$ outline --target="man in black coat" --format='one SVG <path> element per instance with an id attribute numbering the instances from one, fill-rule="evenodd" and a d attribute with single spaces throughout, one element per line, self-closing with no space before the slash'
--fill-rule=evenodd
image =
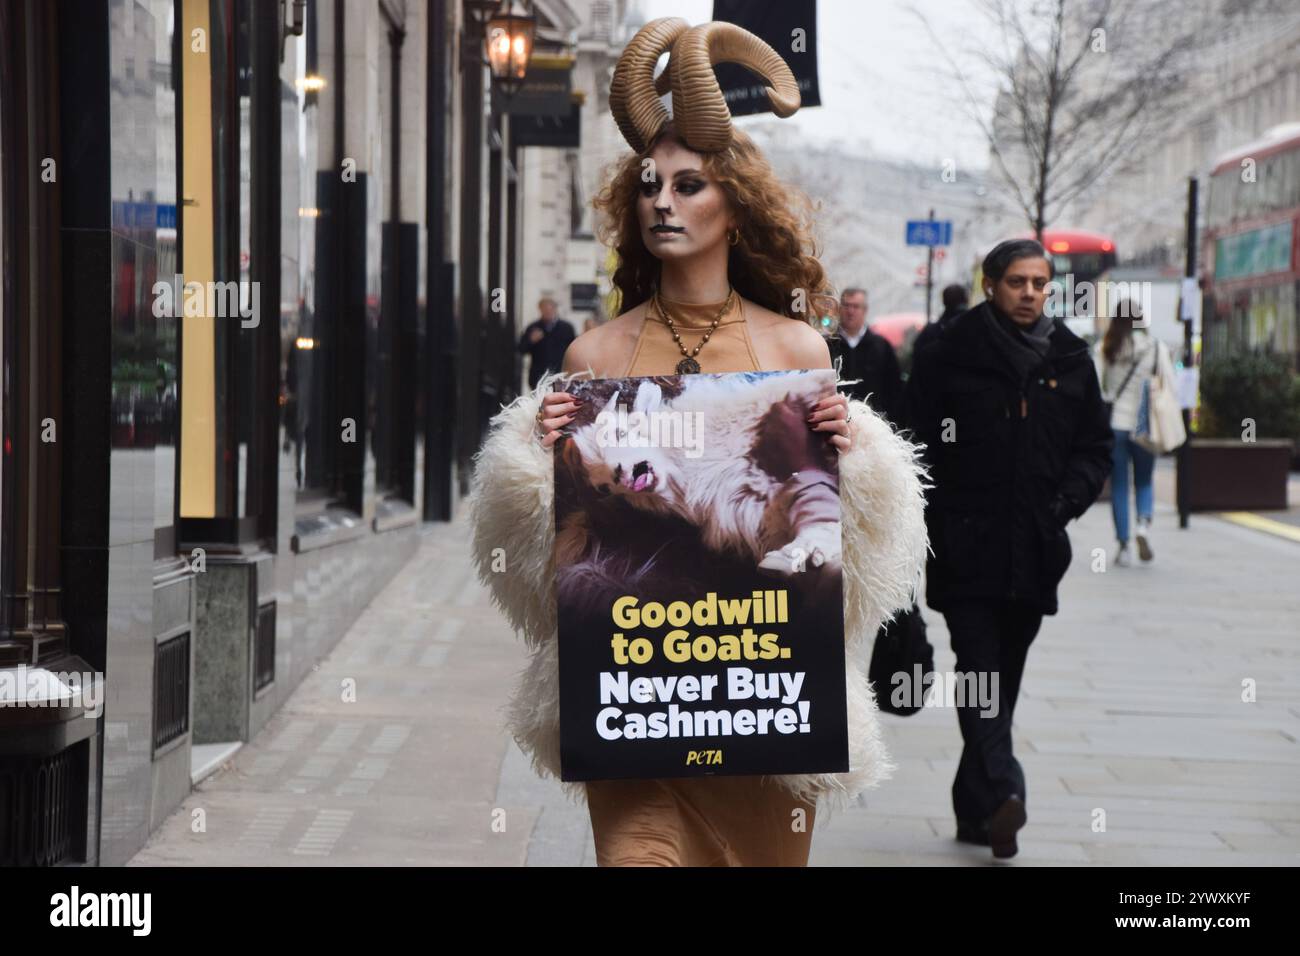
<path id="1" fill-rule="evenodd" d="M 1012 717 L 1028 649 L 1045 616 L 1058 612 L 1056 588 L 1073 557 L 1065 524 L 1082 514 L 1097 497 L 1109 472 L 1113 435 L 1086 344 L 1066 327 L 1042 314 L 1052 270 L 1042 247 L 1032 240 L 1011 240 L 992 249 L 983 265 L 986 301 L 954 319 L 934 343 L 917 354 L 908 388 L 908 415 L 932 474 L 926 514 L 932 552 L 927 569 L 927 603 L 946 616 L 959 673 L 973 673 L 998 693 L 986 711 L 957 699 L 964 748 L 952 790 L 959 840 L 991 845 L 996 857 L 1016 853 L 1015 833 L 1026 822 L 1024 773 L 1012 753 Z"/>
<path id="2" fill-rule="evenodd" d="M 832 361 L 841 360 L 841 378 L 857 380 L 852 384 L 841 387 L 841 392 L 868 404 L 896 426 L 902 411 L 902 382 L 900 368 L 892 345 L 883 337 L 871 331 L 866 325 L 867 306 L 865 289 L 853 287 L 845 290 L 841 296 L 839 330 L 828 341 Z"/>
<path id="3" fill-rule="evenodd" d="M 571 323 L 557 317 L 557 304 L 553 298 L 545 297 L 538 302 L 542 317 L 532 323 L 523 331 L 518 346 L 518 352 L 532 357 L 528 376 L 530 389 L 534 388 L 544 373 L 550 371 L 559 372 L 562 368 L 563 357 L 568 346 L 577 336 Z"/>

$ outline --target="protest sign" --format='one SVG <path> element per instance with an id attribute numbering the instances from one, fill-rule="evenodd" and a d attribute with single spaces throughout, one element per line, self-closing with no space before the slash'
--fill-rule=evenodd
<path id="1" fill-rule="evenodd" d="M 586 402 L 555 448 L 556 586 L 559 648 L 562 777 L 566 780 L 832 772 L 848 770 L 838 462 L 836 450 L 804 420 L 816 400 L 835 393 L 834 373 L 829 370 L 711 374 L 570 382 L 563 388 Z"/>

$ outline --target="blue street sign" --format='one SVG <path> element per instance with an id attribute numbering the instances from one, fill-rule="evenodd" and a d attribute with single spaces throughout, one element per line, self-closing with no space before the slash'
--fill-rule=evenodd
<path id="1" fill-rule="evenodd" d="M 952 221 L 908 220 L 906 227 L 906 245 L 935 246 L 946 246 L 951 244 L 952 238 Z"/>

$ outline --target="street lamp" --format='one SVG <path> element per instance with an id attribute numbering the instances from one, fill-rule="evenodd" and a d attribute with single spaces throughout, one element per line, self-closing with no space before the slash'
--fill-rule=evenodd
<path id="1" fill-rule="evenodd" d="M 505 98 L 513 96 L 523 83 L 533 48 L 536 29 L 536 17 L 529 13 L 521 0 L 502 0 L 500 6 L 487 23 L 485 37 L 488 59 L 494 79 Z"/>

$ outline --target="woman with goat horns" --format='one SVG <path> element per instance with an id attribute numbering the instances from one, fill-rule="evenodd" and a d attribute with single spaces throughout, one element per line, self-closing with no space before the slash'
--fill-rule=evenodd
<path id="1" fill-rule="evenodd" d="M 620 161 L 594 203 L 605 219 L 601 236 L 619 255 L 613 283 L 621 298 L 621 315 L 579 336 L 566 351 L 560 381 L 584 374 L 599 378 L 832 368 L 827 342 L 811 322 L 831 288 L 813 249 L 808 203 L 779 181 L 750 137 L 735 128 L 712 68 L 719 62 L 737 62 L 762 77 L 774 112 L 788 118 L 800 105 L 798 86 L 788 66 L 767 43 L 736 25 L 718 22 L 692 27 L 677 17 L 647 23 L 627 46 L 614 71 L 609 98 L 613 118 L 633 151 Z M 587 801 L 599 865 L 807 865 L 818 802 L 846 805 L 893 770 L 881 738 L 874 696 L 864 673 L 872 639 L 883 620 L 911 603 L 926 551 L 922 483 L 914 449 L 866 405 L 837 394 L 816 404 L 807 425 L 839 451 L 850 771 L 842 773 L 565 782 L 566 792 Z M 496 602 L 528 642 L 533 654 L 510 705 L 510 730 L 539 773 L 559 776 L 558 656 L 556 634 L 552 445 L 579 407 L 572 393 L 550 390 L 557 376 L 550 376 L 496 416 L 478 459 L 471 508 L 476 563 Z M 515 559 L 509 573 L 494 573 L 493 561 L 503 551 Z M 659 97 L 671 89 L 673 113 L 670 118 Z M 669 64 L 657 79 L 653 71 L 664 51 Z"/>

